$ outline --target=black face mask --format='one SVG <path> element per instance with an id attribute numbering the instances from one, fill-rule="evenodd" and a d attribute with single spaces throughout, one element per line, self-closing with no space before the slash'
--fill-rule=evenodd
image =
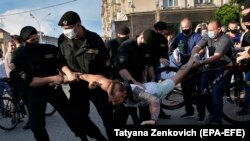
<path id="1" fill-rule="evenodd" d="M 40 43 L 38 42 L 40 41 L 36 41 L 32 43 L 25 43 L 25 46 L 34 46 Z"/>
<path id="2" fill-rule="evenodd" d="M 121 43 L 130 38 L 126 36 L 127 37 L 119 37 L 117 38 L 119 43 Z"/>
<path id="3" fill-rule="evenodd" d="M 234 34 L 238 32 L 238 30 L 236 29 L 231 30 L 230 28 L 230 32 Z"/>
<path id="4" fill-rule="evenodd" d="M 191 31 L 193 29 L 189 28 L 188 29 L 182 30 L 182 34 L 183 33 L 186 35 L 188 35 Z"/>
<path id="5" fill-rule="evenodd" d="M 247 29 L 249 29 L 250 31 L 250 25 L 245 25 Z"/>

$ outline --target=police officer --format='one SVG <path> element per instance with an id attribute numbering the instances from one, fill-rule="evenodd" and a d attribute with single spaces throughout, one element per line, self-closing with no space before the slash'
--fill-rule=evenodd
<path id="1" fill-rule="evenodd" d="M 166 37 L 168 33 L 167 28 L 167 23 L 163 21 L 159 21 L 154 24 L 154 30 L 156 31 L 157 37 L 157 41 L 156 46 L 152 46 L 150 50 L 151 56 L 150 58 L 154 71 L 156 70 L 158 65 L 159 65 L 159 62 L 164 65 L 168 65 L 169 60 L 168 55 L 168 42 Z M 172 116 L 167 114 L 161 109 L 159 117 L 161 118 L 168 119 Z M 156 81 L 161 79 L 158 77 L 156 77 Z"/>
<path id="2" fill-rule="evenodd" d="M 127 26 L 123 26 L 119 28 L 118 31 L 117 37 L 113 39 L 111 39 L 105 42 L 105 44 L 109 52 L 110 57 L 111 61 L 112 70 L 111 71 L 111 78 L 114 79 L 120 79 L 119 74 L 114 67 L 115 58 L 117 54 L 118 49 L 123 42 L 129 39 L 129 36 L 130 30 Z M 127 112 L 131 117 L 134 123 L 135 124 L 139 124 L 140 122 L 139 118 L 137 114 L 137 108 L 135 107 L 126 107 L 123 105 L 119 105 L 118 107 L 116 106 L 113 107 L 113 116 L 112 120 L 115 125 L 119 125 L 121 120 L 120 117 L 120 113 L 125 113 Z M 125 120 L 127 120 L 126 116 L 124 119 Z M 123 121 L 122 123 L 124 123 Z"/>
<path id="3" fill-rule="evenodd" d="M 117 55 L 115 58 L 115 67 L 118 72 L 119 72 L 121 79 L 125 80 L 131 83 L 139 85 L 143 87 L 145 87 L 142 85 L 143 79 L 143 72 L 145 68 L 146 64 L 146 51 L 149 45 L 154 45 L 156 41 L 156 32 L 150 29 L 148 29 L 143 31 L 141 35 L 140 35 L 136 38 L 129 39 L 122 43 L 118 50 Z M 150 115 L 148 107 L 139 107 L 140 121 L 142 121 L 150 119 Z M 127 113 L 122 113 L 119 119 L 123 120 L 119 123 L 122 124 L 126 124 L 127 118 L 128 117 Z"/>
<path id="4" fill-rule="evenodd" d="M 88 115 L 89 113 L 89 100 L 91 100 L 97 109 L 97 110 L 103 121 L 107 134 L 110 139 L 112 133 L 111 126 L 112 108 L 111 104 L 109 104 L 107 95 L 103 90 L 99 89 L 90 90 L 87 83 L 83 81 L 77 81 L 77 77 L 74 72 L 88 73 L 95 74 L 101 74 L 105 76 L 109 74 L 110 61 L 108 52 L 103 41 L 100 36 L 95 33 L 88 30 L 81 25 L 81 20 L 79 16 L 75 11 L 69 11 L 64 13 L 59 22 L 58 25 L 62 27 L 64 33 L 60 35 L 58 43 L 59 49 L 59 59 L 62 64 L 61 69 L 63 73 L 67 76 L 70 82 L 69 84 L 70 88 L 70 102 L 74 108 L 73 109 L 73 117 L 79 118 L 80 122 L 77 127 L 81 129 L 84 127 L 86 132 L 88 136 L 100 136 L 94 130 L 96 127 L 90 119 Z"/>
<path id="5" fill-rule="evenodd" d="M 45 127 L 45 113 L 47 102 L 51 103 L 54 107 L 64 119 L 70 128 L 76 133 L 76 132 L 71 115 L 71 108 L 69 104 L 69 100 L 64 93 L 60 84 L 64 81 L 63 76 L 59 75 L 58 68 L 58 63 L 57 58 L 58 50 L 55 46 L 46 44 L 39 44 L 37 30 L 33 27 L 27 26 L 22 28 L 20 35 L 24 42 L 25 42 L 25 46 L 20 47 L 14 52 L 13 57 L 13 62 L 16 68 L 11 72 L 10 77 L 18 83 L 23 84 L 24 89 L 27 89 L 28 101 L 28 105 L 30 108 L 30 117 L 32 129 L 34 136 L 37 141 L 50 141 L 49 137 Z M 75 134 L 83 139 L 81 140 L 86 140 L 86 136 L 80 137 L 83 135 Z M 56 87 L 51 85 L 57 85 Z"/>

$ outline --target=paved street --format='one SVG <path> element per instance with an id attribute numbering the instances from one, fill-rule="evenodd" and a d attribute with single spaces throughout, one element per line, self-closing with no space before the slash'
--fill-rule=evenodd
<path id="1" fill-rule="evenodd" d="M 81 141 L 77 138 L 73 136 L 75 135 L 71 132 L 62 119 L 58 114 L 59 113 L 56 113 L 51 116 L 47 118 L 47 130 L 48 130 L 51 141 Z M 10 131 L 4 131 L 0 129 L 0 141 L 34 141 L 33 135 L 31 131 L 32 130 L 23 130 L 22 127 L 24 126 L 25 122 L 21 122 L 23 123 L 18 124 L 16 128 L 14 130 Z M 183 108 L 176 110 L 172 110 L 164 111 L 172 115 L 172 118 L 167 120 L 168 119 L 161 119 L 159 120 L 159 124 L 164 125 L 193 125 L 206 124 L 204 123 L 198 123 L 195 118 L 184 119 L 180 119 L 180 115 L 184 113 L 184 108 Z M 93 120 L 98 126 L 104 134 L 104 128 L 102 124 L 102 121 L 99 116 L 96 112 L 96 110 L 92 103 L 91 104 L 91 111 L 90 115 Z M 129 119 L 127 124 L 131 124 L 131 120 Z M 90 141 L 94 141 L 93 139 L 91 140 L 90 138 Z"/>

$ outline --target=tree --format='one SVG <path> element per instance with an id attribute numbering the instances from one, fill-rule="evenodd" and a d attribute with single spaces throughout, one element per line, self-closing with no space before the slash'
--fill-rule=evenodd
<path id="1" fill-rule="evenodd" d="M 240 5 L 233 3 L 229 3 L 231 4 L 226 4 L 222 6 L 218 9 L 216 10 L 215 15 L 215 19 L 219 21 L 220 21 L 223 26 L 227 26 L 228 24 L 231 20 L 235 20 L 239 22 L 240 22 L 240 14 L 241 8 L 240 10 Z"/>

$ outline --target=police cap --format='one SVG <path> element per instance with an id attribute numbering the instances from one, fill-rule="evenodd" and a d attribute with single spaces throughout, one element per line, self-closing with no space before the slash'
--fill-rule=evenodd
<path id="1" fill-rule="evenodd" d="M 30 37 L 30 36 L 38 33 L 36 29 L 34 27 L 30 26 L 26 26 L 22 28 L 20 32 L 20 36 L 24 42 L 25 41 Z"/>
<path id="2" fill-rule="evenodd" d="M 157 30 L 166 30 L 167 28 L 167 24 L 166 23 L 162 21 L 159 21 L 154 24 L 154 28 Z"/>
<path id="3" fill-rule="evenodd" d="M 147 45 L 151 46 L 155 45 L 155 44 L 157 41 L 157 35 L 155 31 L 151 29 L 148 29 L 143 31 L 143 36 L 144 40 Z"/>
<path id="4" fill-rule="evenodd" d="M 60 26 L 66 26 L 75 24 L 79 22 L 81 22 L 79 15 L 75 12 L 73 11 L 69 11 L 65 13 L 64 13 L 60 20 L 58 24 Z"/>

